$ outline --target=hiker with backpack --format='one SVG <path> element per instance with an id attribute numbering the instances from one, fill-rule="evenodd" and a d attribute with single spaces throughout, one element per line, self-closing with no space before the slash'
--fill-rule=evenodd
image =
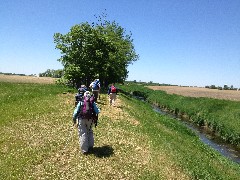
<path id="1" fill-rule="evenodd" d="M 112 104 L 114 107 L 115 104 L 117 92 L 117 88 L 115 86 L 113 82 L 110 87 L 109 85 L 108 91 L 109 103 L 110 107 Z"/>
<path id="2" fill-rule="evenodd" d="M 96 103 L 99 96 L 100 90 L 101 86 L 100 88 L 100 83 L 99 79 L 95 79 L 90 85 L 89 87 L 92 89 L 92 92 L 94 95 Z"/>
<path id="3" fill-rule="evenodd" d="M 96 128 L 98 117 L 99 112 L 100 114 L 100 110 L 95 102 L 94 98 L 95 97 L 91 95 L 89 91 L 86 91 L 84 94 L 83 101 L 80 101 L 77 105 L 73 113 L 73 125 L 76 126 L 77 124 L 78 129 L 80 145 L 81 152 L 86 155 L 92 148 L 93 150 L 94 143 L 93 126 L 94 124 Z"/>
<path id="4" fill-rule="evenodd" d="M 78 102 L 83 100 L 84 93 L 87 91 L 87 87 L 85 85 L 81 85 L 79 89 L 78 88 L 78 92 L 75 96 L 75 108 L 77 106 Z"/>

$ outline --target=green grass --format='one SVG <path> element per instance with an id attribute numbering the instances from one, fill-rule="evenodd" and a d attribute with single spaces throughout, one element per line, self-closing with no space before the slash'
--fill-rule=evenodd
<path id="1" fill-rule="evenodd" d="M 0 107 L 1 105 L 0 114 L 0 124 L 10 123 L 11 122 L 18 118 L 23 119 L 30 118 L 38 114 L 49 113 L 53 111 L 54 106 L 49 105 L 58 103 L 56 95 L 69 91 L 69 89 L 60 86 L 54 85 L 40 84 L 42 85 L 36 84 L 24 84 L 10 83 L 0 82 Z"/>
<path id="2" fill-rule="evenodd" d="M 1 83 L 0 90 L 1 103 L 0 104 L 0 138 L 0 179 L 239 179 L 240 175 L 240 169 L 239 165 L 228 160 L 207 146 L 203 145 L 193 132 L 184 127 L 179 123 L 169 118 L 163 116 L 153 111 L 149 105 L 135 99 L 130 98 L 122 94 L 118 97 L 116 107 L 109 107 L 106 94 L 101 94 L 101 99 L 98 104 L 101 110 L 98 127 L 94 129 L 95 135 L 95 145 L 94 152 L 87 156 L 81 154 L 79 148 L 78 134 L 76 129 L 72 128 L 72 115 L 74 107 L 74 91 L 64 87 L 55 85 Z M 64 93 L 69 91 L 73 93 Z"/>
<path id="3" fill-rule="evenodd" d="M 212 149 L 205 145 L 201 143 L 199 139 L 189 130 L 185 127 L 179 122 L 164 116 L 152 111 L 152 107 L 144 103 L 137 100 L 131 100 L 128 107 L 127 111 L 131 112 L 134 116 L 138 118 L 143 125 L 141 131 L 145 133 L 151 140 L 151 147 L 154 151 L 153 155 L 157 157 L 153 157 L 151 158 L 158 160 L 162 153 L 167 154 L 169 160 L 175 163 L 179 167 L 187 174 L 194 179 L 238 179 L 240 176 L 240 172 L 239 165 L 230 162 Z M 157 164 L 161 162 L 153 162 Z"/>
<path id="4" fill-rule="evenodd" d="M 126 85 L 120 87 L 122 90 L 129 93 L 132 92 L 133 95 L 142 96 L 149 102 L 157 105 L 163 108 L 179 115 L 187 115 L 191 121 L 199 125 L 207 125 L 211 129 L 221 136 L 222 139 L 236 146 L 240 147 L 240 120 L 239 122 L 240 114 L 240 102 L 223 100 L 208 98 L 202 98 L 186 97 L 178 95 L 172 94 L 168 94 L 163 91 L 157 91 L 151 90 L 143 86 L 134 84 Z"/>
<path id="5" fill-rule="evenodd" d="M 59 138 L 52 141 L 48 141 L 51 135 L 51 128 L 55 128 L 60 122 L 57 121 L 61 117 L 65 119 L 68 114 L 58 114 L 63 108 L 64 102 L 59 101 L 68 95 L 62 95 L 69 90 L 60 86 L 52 85 L 26 84 L 5 83 L 1 82 L 0 85 L 0 118 L 1 154 L 0 158 L 1 162 L 1 168 L 0 175 L 1 179 L 11 179 L 16 177 L 21 178 L 28 175 L 22 174 L 28 169 L 33 168 L 34 164 L 40 160 L 51 154 L 51 150 L 56 149 L 54 145 L 59 142 Z"/>

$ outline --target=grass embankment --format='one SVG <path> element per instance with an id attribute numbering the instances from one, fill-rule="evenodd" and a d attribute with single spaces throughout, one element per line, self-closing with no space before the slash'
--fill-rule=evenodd
<path id="1" fill-rule="evenodd" d="M 218 135 L 225 141 L 237 146 L 240 150 L 240 101 L 233 101 L 201 97 L 197 98 L 193 97 L 188 97 L 172 94 L 167 94 L 166 92 L 157 90 L 157 91 L 152 90 L 140 85 L 132 84 L 128 86 L 121 86 L 122 89 L 127 92 L 133 92 L 134 95 L 142 96 L 149 102 L 159 106 L 164 109 L 181 116 L 187 117 L 191 121 L 199 125 L 204 125 L 208 127 Z"/>
<path id="2" fill-rule="evenodd" d="M 116 107 L 109 107 L 106 94 L 101 95 L 101 99 L 98 104 L 101 109 L 101 113 L 99 119 L 99 124 L 95 130 L 95 147 L 93 153 L 87 156 L 82 155 L 79 150 L 79 146 L 77 130 L 72 128 L 72 114 L 74 106 L 74 93 L 62 93 L 69 91 L 65 88 L 54 85 L 0 83 L 0 135 L 1 139 L 0 144 L 0 179 L 238 179 L 240 176 L 240 169 L 239 165 L 231 162 L 200 142 L 195 135 L 180 124 L 169 118 L 160 115 L 154 112 L 149 105 L 120 94 Z"/>

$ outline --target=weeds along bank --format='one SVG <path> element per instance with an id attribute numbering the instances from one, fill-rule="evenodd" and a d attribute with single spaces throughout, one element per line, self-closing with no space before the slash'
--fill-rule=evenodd
<path id="1" fill-rule="evenodd" d="M 165 93 L 167 92 L 157 90 L 157 91 L 152 90 L 145 87 L 141 85 L 136 84 L 131 84 L 120 86 L 123 91 L 130 93 L 136 96 L 144 97 L 147 101 L 175 114 L 180 116 L 184 116 L 195 123 L 199 125 L 205 125 L 207 126 L 224 140 L 239 147 L 240 149 L 240 102 L 208 98 L 202 98 L 186 97 L 178 95 L 170 94 Z"/>
<path id="2" fill-rule="evenodd" d="M 95 130 L 96 136 L 95 153 L 85 156 L 80 152 L 77 131 L 71 128 L 72 119 L 72 114 L 74 107 L 74 94 L 71 89 L 60 86 L 54 85 L 32 84 L 0 83 L 0 135 L 1 139 L 0 144 L 0 179 L 238 179 L 240 176 L 240 166 L 231 162 L 214 151 L 201 143 L 195 135 L 179 123 L 177 123 L 171 119 L 155 113 L 149 105 L 138 100 L 130 98 L 120 93 L 116 107 L 109 107 L 106 93 L 102 95 L 99 104 L 101 111 L 99 119 L 99 124 Z"/>

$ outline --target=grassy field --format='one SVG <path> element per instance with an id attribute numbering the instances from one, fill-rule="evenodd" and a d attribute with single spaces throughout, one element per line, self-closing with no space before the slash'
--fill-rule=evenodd
<path id="1" fill-rule="evenodd" d="M 180 124 L 171 119 L 154 112 L 150 106 L 140 101 L 128 97 L 122 94 L 118 96 L 116 107 L 109 107 L 106 94 L 102 94 L 98 104 L 101 110 L 98 127 L 94 129 L 95 137 L 95 146 L 92 154 L 85 156 L 80 153 L 77 129 L 72 127 L 72 115 L 74 107 L 74 94 L 71 89 L 52 84 L 18 83 L 0 82 L 0 135 L 1 139 L 0 144 L 0 179 L 225 179 L 239 179 L 240 175 L 240 166 L 228 160 L 207 146 L 202 144 L 198 138 L 189 130 Z"/>

